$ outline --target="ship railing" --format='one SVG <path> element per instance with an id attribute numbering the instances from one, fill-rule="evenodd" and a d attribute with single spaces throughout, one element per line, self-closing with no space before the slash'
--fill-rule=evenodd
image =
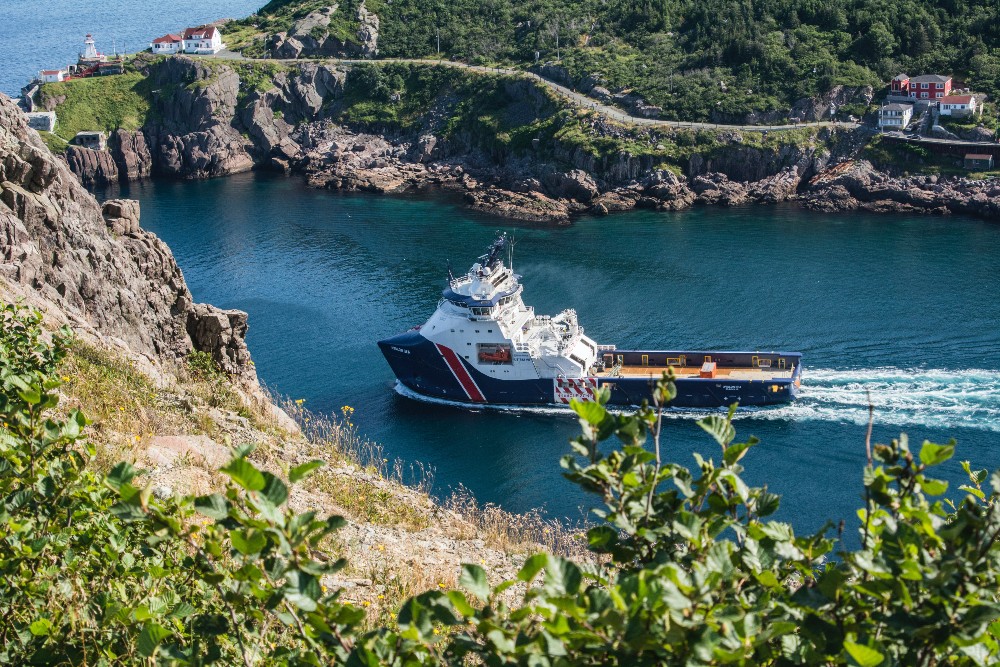
<path id="1" fill-rule="evenodd" d="M 599 345 L 601 344 L 597 345 L 597 350 L 600 352 L 609 351 L 613 351 L 617 349 L 615 345 Z"/>

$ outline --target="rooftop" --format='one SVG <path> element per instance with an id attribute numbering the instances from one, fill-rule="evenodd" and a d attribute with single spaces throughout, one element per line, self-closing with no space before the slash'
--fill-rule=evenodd
<path id="1" fill-rule="evenodd" d="M 970 153 L 965 155 L 966 160 L 989 160 L 993 157 L 988 154 L 974 154 Z"/>
<path id="2" fill-rule="evenodd" d="M 892 103 L 881 106 L 882 111 L 912 111 L 913 105 L 910 104 Z"/>
<path id="3" fill-rule="evenodd" d="M 940 103 L 945 104 L 970 104 L 974 98 L 972 95 L 951 95 L 940 98 Z"/>
<path id="4" fill-rule="evenodd" d="M 911 83 L 944 83 L 950 81 L 952 77 L 950 76 L 934 74 L 927 75 L 923 75 L 911 78 Z"/>

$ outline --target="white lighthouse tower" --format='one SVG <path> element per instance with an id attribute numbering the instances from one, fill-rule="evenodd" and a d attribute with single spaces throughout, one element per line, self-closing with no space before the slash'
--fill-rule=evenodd
<path id="1" fill-rule="evenodd" d="M 84 49 L 80 54 L 80 58 L 79 59 L 81 63 L 89 63 L 102 62 L 106 61 L 106 56 L 97 52 L 94 40 L 91 34 L 87 34 L 85 38 Z"/>

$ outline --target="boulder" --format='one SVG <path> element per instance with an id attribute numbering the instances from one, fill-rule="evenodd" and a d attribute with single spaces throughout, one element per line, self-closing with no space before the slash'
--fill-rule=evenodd
<path id="1" fill-rule="evenodd" d="M 572 199 L 584 203 L 590 202 L 600 191 L 594 179 L 586 172 L 580 169 L 576 169 L 568 172 L 556 172 L 545 175 L 543 182 L 550 196 L 566 199 Z"/>
<path id="2" fill-rule="evenodd" d="M 119 235 L 139 233 L 140 228 L 139 224 L 140 216 L 140 206 L 138 201 L 127 199 L 113 199 L 105 201 L 102 207 L 102 215 L 109 229 L 114 233 Z"/>

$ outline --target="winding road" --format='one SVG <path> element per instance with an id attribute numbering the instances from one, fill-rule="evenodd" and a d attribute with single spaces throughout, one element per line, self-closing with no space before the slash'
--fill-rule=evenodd
<path id="1" fill-rule="evenodd" d="M 283 59 L 261 60 L 265 62 L 278 62 L 290 64 L 308 62 L 349 66 L 359 64 L 384 63 L 398 63 L 453 67 L 486 74 L 503 74 L 531 79 L 544 85 L 580 108 L 594 111 L 614 120 L 633 125 L 642 126 L 759 132 L 784 131 L 807 127 L 834 127 L 852 129 L 862 127 L 856 122 L 822 121 L 780 125 L 735 125 L 715 123 L 665 120 L 634 116 L 619 108 L 611 106 L 528 71 L 507 68 L 481 66 L 446 60 L 410 59 L 384 59 L 372 60 L 325 58 L 302 58 L 298 59 Z M 223 51 L 214 55 L 196 57 L 230 60 L 260 60 L 247 58 L 235 52 Z"/>

